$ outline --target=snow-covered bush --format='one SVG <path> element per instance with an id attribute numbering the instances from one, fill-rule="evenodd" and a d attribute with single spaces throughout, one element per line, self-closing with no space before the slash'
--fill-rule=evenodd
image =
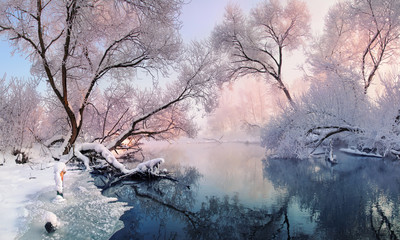
<path id="1" fill-rule="evenodd" d="M 264 146 L 278 156 L 287 158 L 291 157 L 300 158 L 306 157 L 315 148 L 321 145 L 326 139 L 336 137 L 333 135 L 340 134 L 342 140 L 348 141 L 349 139 L 364 133 L 367 126 L 371 120 L 370 105 L 363 93 L 362 87 L 354 80 L 355 78 L 350 71 L 343 75 L 331 74 L 325 79 L 319 82 L 313 82 L 310 87 L 309 91 L 296 100 L 295 107 L 289 106 L 276 116 L 272 118 L 265 128 L 262 135 L 262 139 Z"/>

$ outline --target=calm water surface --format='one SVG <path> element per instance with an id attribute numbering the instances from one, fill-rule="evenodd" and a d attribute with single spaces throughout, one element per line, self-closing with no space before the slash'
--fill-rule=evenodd
<path id="1" fill-rule="evenodd" d="M 167 162 L 164 166 L 172 171 L 179 182 L 164 180 L 147 183 L 126 183 L 103 192 L 106 196 L 117 197 L 120 201 L 128 203 L 131 208 L 120 217 L 124 224 L 124 228 L 116 232 L 111 239 L 398 239 L 400 235 L 400 163 L 380 159 L 362 158 L 337 153 L 339 164 L 332 166 L 321 158 L 316 158 L 305 161 L 270 159 L 266 158 L 264 150 L 256 145 L 234 144 L 175 144 L 149 148 L 147 153 L 155 157 L 164 157 Z"/>

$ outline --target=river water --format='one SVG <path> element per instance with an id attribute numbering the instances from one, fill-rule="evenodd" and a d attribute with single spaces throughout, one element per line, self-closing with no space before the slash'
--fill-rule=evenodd
<path id="1" fill-rule="evenodd" d="M 110 239 L 398 239 L 400 235 L 400 163 L 380 159 L 355 157 L 338 152 L 337 157 L 339 163 L 333 166 L 322 157 L 306 160 L 266 159 L 264 149 L 257 145 L 233 144 L 174 144 L 151 148 L 147 152 L 155 157 L 164 157 L 167 161 L 166 165 L 180 182 L 165 180 L 146 183 L 136 183 L 121 185 L 103 193 L 127 203 L 131 208 L 120 217 L 125 227 L 117 232 Z"/>
<path id="2" fill-rule="evenodd" d="M 398 239 L 400 235 L 400 163 L 396 161 L 356 157 L 337 152 L 337 159 L 339 163 L 333 166 L 324 160 L 323 156 L 305 160 L 271 159 L 267 158 L 264 149 L 255 144 L 223 143 L 185 144 L 181 143 L 155 145 L 145 149 L 145 155 L 150 158 L 163 157 L 167 161 L 161 168 L 167 168 L 179 182 L 164 179 L 159 181 L 137 182 L 127 182 L 108 189 L 102 193 L 94 185 L 99 179 L 92 179 L 87 172 L 69 172 L 75 182 L 67 182 L 66 191 L 67 202 L 62 205 L 50 203 L 55 192 L 46 192 L 39 196 L 37 201 L 28 210 L 33 213 L 27 231 L 19 239 L 199 239 Z M 44 211 L 52 211 L 62 220 L 62 227 L 53 234 L 48 234 L 44 231 L 42 217 Z"/>

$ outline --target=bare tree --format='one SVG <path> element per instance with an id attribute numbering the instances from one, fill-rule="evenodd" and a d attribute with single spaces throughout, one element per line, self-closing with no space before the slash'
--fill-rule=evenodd
<path id="1" fill-rule="evenodd" d="M 12 78 L 7 81 L 5 77 L 0 80 L 0 147 L 4 149 L 11 148 L 20 151 L 23 147 L 27 147 L 32 142 L 34 137 L 32 134 L 39 134 L 41 123 L 40 119 L 41 117 L 40 96 L 36 89 L 37 82 L 33 80 L 25 81 L 21 79 Z"/>
<path id="2" fill-rule="evenodd" d="M 107 147 L 114 150 L 121 146 L 124 141 L 146 137 L 163 138 L 169 138 L 181 132 L 185 132 L 189 135 L 193 135 L 196 131 L 190 116 L 190 107 L 197 103 L 205 107 L 206 111 L 210 111 L 216 107 L 217 103 L 217 90 L 219 86 L 218 81 L 220 75 L 219 68 L 219 61 L 211 51 L 207 43 L 194 43 L 185 50 L 182 59 L 179 63 L 179 74 L 176 80 L 169 84 L 166 89 L 152 92 L 151 94 L 143 94 L 143 98 L 137 106 L 140 111 L 136 111 L 128 125 L 119 131 Z"/>
<path id="3" fill-rule="evenodd" d="M 34 65 L 33 69 L 36 74 L 45 78 L 66 113 L 71 130 L 63 153 L 67 153 L 76 140 L 81 130 L 83 121 L 83 114 L 94 88 L 101 78 L 115 74 L 114 76 L 125 76 L 131 72 L 127 70 L 143 69 L 148 70 L 157 68 L 162 70 L 168 62 L 176 57 L 176 50 L 181 43 L 177 35 L 178 26 L 177 21 L 181 0 L 159 0 L 149 3 L 141 1 L 82 1 L 78 0 L 58 1 L 38 1 L 3 1 L 0 11 L 0 33 L 7 36 L 16 48 L 29 56 Z M 71 86 L 75 87 L 74 94 Z"/>
<path id="4" fill-rule="evenodd" d="M 244 16 L 240 9 L 236 6 L 229 5 L 226 10 L 225 18 L 222 24 L 216 26 L 212 37 L 215 48 L 221 50 L 227 54 L 227 58 L 229 62 L 228 71 L 228 77 L 233 78 L 251 74 L 261 76 L 267 80 L 272 78 L 275 83 L 284 93 L 289 102 L 293 105 L 293 100 L 289 91 L 282 78 L 282 68 L 284 61 L 284 50 L 293 50 L 299 48 L 309 31 L 309 21 L 310 17 L 305 3 L 297 0 L 290 0 L 284 8 L 278 0 L 271 0 L 262 3 L 252 10 L 248 18 Z"/>
<path id="5" fill-rule="evenodd" d="M 340 2 L 331 8 L 326 19 L 324 33 L 313 48 L 313 52 L 310 56 L 309 61 L 314 68 L 314 72 L 318 74 L 322 73 L 325 75 L 326 71 L 335 72 L 338 74 L 343 71 L 351 70 L 359 76 L 357 81 L 361 81 L 364 87 L 365 94 L 376 77 L 376 73 L 382 65 L 390 62 L 398 51 L 398 46 L 400 34 L 400 2 L 392 0 L 364 0 L 360 1 L 350 1 Z"/>
<path id="6" fill-rule="evenodd" d="M 366 34 L 364 49 L 361 60 L 362 64 L 361 68 L 364 85 L 364 92 L 366 93 L 371 84 L 378 69 L 383 63 L 391 58 L 398 49 L 397 45 L 400 35 L 400 5 L 398 1 L 390 0 L 380 0 L 378 1 L 367 0 L 363 1 L 355 2 L 353 8 L 360 22 L 358 23 L 360 30 Z"/>

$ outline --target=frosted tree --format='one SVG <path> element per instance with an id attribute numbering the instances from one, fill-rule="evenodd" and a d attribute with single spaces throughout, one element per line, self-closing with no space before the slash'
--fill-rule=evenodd
<path id="1" fill-rule="evenodd" d="M 340 2 L 330 9 L 326 19 L 324 33 L 314 46 L 309 60 L 317 75 L 327 71 L 335 72 L 339 72 L 345 69 L 352 69 L 355 73 L 359 74 L 359 81 L 363 83 L 365 95 L 376 77 L 378 71 L 381 66 L 390 62 L 398 51 L 398 47 L 400 32 L 400 2 L 391 0 L 364 0 L 360 1 L 350 1 Z"/>
<path id="2" fill-rule="evenodd" d="M 63 153 L 67 153 L 76 140 L 83 125 L 83 115 L 95 86 L 104 78 L 112 79 L 117 84 L 138 69 L 149 71 L 155 69 L 164 70 L 169 61 L 176 58 L 177 50 L 180 46 L 180 40 L 177 34 L 178 26 L 177 18 L 182 1 L 178 0 L 158 0 L 150 2 L 138 1 L 82 1 L 78 0 L 58 1 L 51 1 L 37 0 L 35 1 L 3 1 L 0 7 L 0 33 L 8 38 L 15 48 L 28 56 L 33 63 L 33 72 L 46 80 L 66 114 L 70 128 L 70 133 Z"/>
<path id="3" fill-rule="evenodd" d="M 397 100 L 396 96 L 397 82 L 396 78 L 384 76 L 385 70 L 382 66 L 389 64 L 394 60 L 398 53 L 400 27 L 399 23 L 400 5 L 398 1 L 384 0 L 362 0 L 358 1 L 341 1 L 331 8 L 326 18 L 324 33 L 313 45 L 308 60 L 312 67 L 312 73 L 308 76 L 312 79 L 309 91 L 299 98 L 296 109 L 285 109 L 282 114 L 271 121 L 265 131 L 263 136 L 264 144 L 271 150 L 282 156 L 289 157 L 305 157 L 316 148 L 333 139 L 338 139 L 343 143 L 356 147 L 361 151 L 368 152 L 373 151 L 382 155 L 386 155 L 391 152 L 397 154 L 399 147 L 396 143 L 397 139 L 399 112 L 395 106 Z M 375 103 L 368 98 L 367 91 L 378 77 L 378 70 L 383 79 L 382 93 Z"/>
<path id="4" fill-rule="evenodd" d="M 272 82 L 276 84 L 278 88 L 282 90 L 289 102 L 293 104 L 293 99 L 289 91 L 282 78 L 282 69 L 284 62 L 284 56 L 285 50 L 289 51 L 297 49 L 302 46 L 305 38 L 309 32 L 309 21 L 310 17 L 305 3 L 297 0 L 289 0 L 287 4 L 283 6 L 276 0 L 261 2 L 256 8 L 252 9 L 249 16 L 245 16 L 237 6 L 229 5 L 226 10 L 224 21 L 215 27 L 212 37 L 214 47 L 224 53 L 226 58 L 229 63 L 227 67 L 227 78 L 235 78 L 247 75 L 255 75 Z"/>
<path id="5" fill-rule="evenodd" d="M 324 82 L 315 82 L 311 84 L 309 91 L 303 94 L 296 102 L 296 108 L 286 108 L 282 110 L 280 114 L 272 118 L 264 130 L 262 135 L 263 145 L 269 150 L 278 156 L 288 158 L 306 158 L 318 147 L 331 138 L 338 137 L 342 140 L 354 140 L 358 137 L 363 136 L 370 123 L 372 116 L 366 112 L 370 106 L 367 101 L 360 101 L 360 96 L 364 96 L 361 84 L 354 85 L 354 76 L 351 71 L 340 76 L 332 74 L 328 76 Z"/>
<path id="6" fill-rule="evenodd" d="M 108 149 L 115 149 L 119 146 L 126 140 L 130 138 L 153 137 L 157 135 L 157 138 L 170 138 L 167 136 L 175 136 L 181 132 L 185 132 L 190 136 L 196 133 L 196 129 L 190 116 L 190 106 L 197 104 L 204 107 L 206 111 L 210 111 L 216 107 L 217 103 L 217 91 L 221 83 L 219 70 L 220 62 L 216 55 L 212 53 L 207 43 L 195 43 L 185 48 L 182 52 L 182 57 L 177 67 L 178 75 L 176 79 L 168 84 L 165 89 L 155 90 L 150 93 L 141 92 L 141 96 L 136 96 L 137 100 L 132 118 L 128 125 L 108 144 Z"/>
<path id="7" fill-rule="evenodd" d="M 40 97 L 36 89 L 37 82 L 32 80 L 25 81 L 21 79 L 12 78 L 8 80 L 4 77 L 0 82 L 0 146 L 5 149 L 10 148 L 20 151 L 24 147 L 28 147 L 35 137 L 40 134 L 41 128 L 41 121 L 42 113 L 40 103 Z"/>

